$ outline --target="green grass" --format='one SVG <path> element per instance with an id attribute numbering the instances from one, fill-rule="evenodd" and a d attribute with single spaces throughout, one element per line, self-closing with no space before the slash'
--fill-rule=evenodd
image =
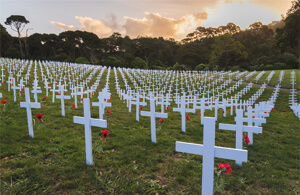
<path id="1" fill-rule="evenodd" d="M 36 120 L 34 128 L 34 138 L 29 138 L 27 125 L 26 108 L 20 108 L 20 101 L 24 101 L 24 95 L 17 98 L 17 102 L 13 103 L 13 92 L 4 92 L 4 86 L 0 87 L 4 99 L 9 100 L 4 109 L 0 104 L 0 124 L 1 194 L 8 194 L 157 194 L 200 194 L 202 178 L 202 157 L 200 156 L 175 152 L 175 141 L 180 141 L 203 144 L 203 128 L 200 124 L 199 110 L 194 114 L 188 114 L 191 118 L 187 123 L 186 133 L 181 133 L 181 118 L 179 112 L 170 112 L 175 105 L 173 102 L 168 113 L 168 117 L 157 134 L 157 144 L 151 143 L 150 124 L 150 117 L 140 117 L 140 122 L 135 121 L 135 106 L 130 114 L 125 103 L 121 102 L 116 94 L 114 74 L 111 70 L 110 78 L 111 104 L 111 114 L 103 116 L 107 121 L 109 135 L 103 145 L 104 153 L 94 152 L 93 158 L 95 165 L 90 167 L 85 164 L 85 152 L 84 129 L 83 125 L 73 124 L 73 116 L 83 116 L 83 106 L 79 103 L 78 110 L 72 107 L 73 100 L 66 100 L 66 116 L 62 118 L 59 99 L 52 105 L 52 93 L 47 100 L 41 102 L 41 109 L 32 109 L 33 118 L 37 113 L 44 113 L 43 123 Z M 300 194 L 299 154 L 300 144 L 299 121 L 289 107 L 288 102 L 289 92 L 280 92 L 274 110 L 267 119 L 267 124 L 263 124 L 263 134 L 254 135 L 254 146 L 244 146 L 248 151 L 248 162 L 238 168 L 232 160 L 215 159 L 215 178 L 218 171 L 217 163 L 230 163 L 233 170 L 232 174 L 225 174 L 221 176 L 225 183 L 222 191 L 215 194 Z M 235 148 L 235 132 L 216 129 L 216 146 Z M 100 132 L 104 129 L 92 127 L 93 150 L 97 149 L 96 145 L 101 139 Z M 219 123 L 234 123 L 234 116 L 223 117 L 220 108 L 216 128 Z M 267 88 L 257 102 L 270 99 L 273 90 Z M 91 107 L 91 114 L 92 118 L 98 118 L 98 107 Z M 246 100 L 260 88 L 254 87 L 246 95 Z M 107 70 L 101 78 L 100 91 L 104 86 Z M 214 111 L 206 111 L 204 116 L 214 116 Z M 289 83 L 288 74 L 284 74 L 284 82 Z M 118 75 L 121 85 L 124 85 L 119 73 Z M 96 101 L 96 94 L 90 101 Z M 149 105 L 142 110 L 149 110 Z M 156 106 L 157 111 L 160 111 L 160 107 Z M 237 91 L 245 87 L 241 86 Z"/>

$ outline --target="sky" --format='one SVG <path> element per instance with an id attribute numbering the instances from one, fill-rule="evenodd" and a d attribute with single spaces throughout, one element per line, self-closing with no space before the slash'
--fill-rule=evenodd
<path id="1" fill-rule="evenodd" d="M 6 18 L 12 15 L 23 15 L 31 22 L 26 25 L 22 32 L 22 36 L 30 35 L 34 33 L 52 33 L 56 34 L 68 30 L 79 30 L 93 32 L 101 38 L 108 37 L 115 32 L 119 32 L 123 36 L 127 35 L 133 38 L 141 36 L 172 38 L 179 40 L 185 38 L 187 34 L 194 31 L 198 26 L 211 27 L 217 27 L 232 22 L 244 29 L 248 28 L 250 24 L 260 21 L 264 24 L 268 24 L 281 19 L 281 15 L 286 13 L 291 6 L 291 0 L 0 0 L 0 22 L 12 36 L 17 36 L 17 33 L 10 29 L 10 26 L 4 24 Z"/>

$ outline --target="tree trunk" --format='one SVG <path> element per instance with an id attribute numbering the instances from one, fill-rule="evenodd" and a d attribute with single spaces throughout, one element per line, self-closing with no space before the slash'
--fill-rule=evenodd
<path id="1" fill-rule="evenodd" d="M 19 43 L 21 54 L 21 58 L 25 57 L 23 56 L 23 52 L 22 45 L 20 37 L 20 35 L 21 37 L 20 32 L 18 32 L 18 37 Z"/>

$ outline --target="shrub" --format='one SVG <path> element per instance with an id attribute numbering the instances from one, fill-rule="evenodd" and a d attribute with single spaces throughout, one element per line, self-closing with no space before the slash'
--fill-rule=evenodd
<path id="1" fill-rule="evenodd" d="M 147 68 L 147 64 L 144 60 L 139 57 L 135 57 L 135 58 L 131 63 L 131 67 L 134 68 L 141 69 L 145 69 Z"/>
<path id="2" fill-rule="evenodd" d="M 200 64 L 196 66 L 195 69 L 195 70 L 199 71 L 203 70 L 208 66 L 204 64 Z"/>
<path id="3" fill-rule="evenodd" d="M 184 65 L 180 65 L 177 61 L 176 64 L 173 66 L 173 70 L 185 70 L 186 69 Z"/>
<path id="4" fill-rule="evenodd" d="M 75 63 L 80 64 L 90 64 L 90 62 L 84 57 L 78 57 L 75 61 Z"/>

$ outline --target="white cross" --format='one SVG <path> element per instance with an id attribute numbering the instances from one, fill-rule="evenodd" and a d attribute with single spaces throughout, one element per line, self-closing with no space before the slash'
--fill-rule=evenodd
<path id="1" fill-rule="evenodd" d="M 219 123 L 219 129 L 226 130 L 231 130 L 236 131 L 236 149 L 242 149 L 243 145 L 243 132 L 260 133 L 262 133 L 262 128 L 260 127 L 248 126 L 244 126 L 243 123 L 244 120 L 243 115 L 243 110 L 241 109 L 237 109 L 236 112 L 236 118 L 235 116 L 236 125 L 226 124 Z M 242 161 L 240 161 L 236 160 L 236 164 L 239 166 L 242 166 Z"/>
<path id="2" fill-rule="evenodd" d="M 247 162 L 248 154 L 246 150 L 235 149 L 215 146 L 215 119 L 211 117 L 204 117 L 203 144 L 197 144 L 181 142 L 176 141 L 176 152 L 182 152 L 199 155 L 203 155 L 202 178 L 202 195 L 208 195 L 213 194 L 214 174 L 214 158 L 220 158 Z"/>
<path id="3" fill-rule="evenodd" d="M 253 110 L 251 106 L 248 106 L 246 116 L 248 117 L 243 121 L 249 123 L 246 125 L 250 126 L 253 126 L 253 122 L 266 123 L 266 119 L 262 118 L 253 118 L 254 116 Z M 248 144 L 253 145 L 253 133 L 259 134 L 256 132 L 248 132 L 248 136 L 250 141 L 250 143 Z M 262 133 L 262 127 L 259 128 L 261 128 L 261 132 L 258 133 Z"/>
<path id="4" fill-rule="evenodd" d="M 103 100 L 106 98 L 106 93 L 102 92 L 99 92 L 98 94 L 98 98 L 99 102 L 92 102 L 92 106 L 99 106 L 99 118 L 102 119 L 103 119 L 103 116 L 105 107 L 111 107 L 111 103 L 108 103 Z"/>
<path id="5" fill-rule="evenodd" d="M 141 112 L 141 116 L 149 116 L 151 120 L 151 141 L 154 143 L 156 143 L 156 133 L 155 118 L 158 117 L 163 118 L 167 118 L 168 116 L 168 114 L 166 113 L 159 113 L 155 112 L 155 100 L 152 96 L 152 92 L 150 95 L 150 112 L 143 111 Z"/>
<path id="6" fill-rule="evenodd" d="M 37 93 L 42 93 L 42 91 L 37 89 L 41 88 L 39 87 L 38 86 L 38 81 L 36 80 L 35 79 L 34 84 L 33 88 L 35 88 L 30 92 L 35 94 L 34 95 L 35 102 L 38 102 Z"/>
<path id="7" fill-rule="evenodd" d="M 136 95 L 136 98 L 133 98 L 131 102 L 130 103 L 130 107 L 131 109 L 131 104 L 136 105 L 136 121 L 139 121 L 139 111 L 140 113 L 139 108 L 139 106 L 145 106 L 148 104 L 145 102 L 140 102 L 140 96 L 138 92 Z"/>
<path id="8" fill-rule="evenodd" d="M 161 105 L 161 113 L 164 113 L 164 106 L 169 106 L 170 104 L 168 100 L 169 100 L 167 95 L 166 99 L 165 100 L 164 95 L 163 95 L 159 98 L 158 99 L 158 100 L 161 99 L 160 103 L 159 101 L 156 101 L 156 105 Z"/>
<path id="9" fill-rule="evenodd" d="M 65 116 L 64 99 L 71 99 L 71 97 L 69 96 L 65 96 L 64 93 L 65 89 L 64 91 L 64 85 L 61 85 L 60 88 L 60 95 L 56 95 L 56 98 L 61 99 L 61 106 L 62 116 Z"/>
<path id="10" fill-rule="evenodd" d="M 173 108 L 173 111 L 177 111 L 180 112 L 182 120 L 182 132 L 186 132 L 186 112 L 190 112 L 195 113 L 195 109 L 186 109 L 186 104 L 185 97 L 183 96 L 181 96 L 181 104 L 180 102 L 181 107 L 179 108 Z"/>
<path id="11" fill-rule="evenodd" d="M 46 78 L 44 84 L 45 86 L 44 87 L 46 90 L 46 95 L 48 98 L 48 90 L 51 88 L 47 85 L 49 84 Z"/>
<path id="12" fill-rule="evenodd" d="M 25 88 L 25 98 L 26 102 L 20 102 L 20 107 L 26 107 L 27 115 L 28 125 L 29 135 L 30 137 L 34 137 L 33 127 L 32 122 L 32 115 L 31 108 L 41 108 L 41 107 L 40 103 L 31 103 L 30 100 L 30 95 L 29 88 Z"/>
<path id="13" fill-rule="evenodd" d="M 12 78 L 12 82 L 13 86 L 10 88 L 13 89 L 14 95 L 14 102 L 16 102 L 16 89 L 20 89 L 20 87 L 17 87 L 15 84 L 15 78 Z"/>
<path id="14" fill-rule="evenodd" d="M 84 104 L 84 117 L 82 117 L 74 116 L 73 119 L 74 123 L 81 124 L 83 124 L 85 127 L 85 139 L 86 157 L 86 161 L 87 165 L 93 165 L 92 145 L 91 126 L 101 127 L 102 128 L 106 128 L 107 126 L 107 122 L 106 120 L 96 119 L 91 118 L 90 107 L 90 99 L 86 98 L 85 98 L 83 102 Z"/>
<path id="15" fill-rule="evenodd" d="M 56 82 L 57 81 L 53 80 L 53 89 L 49 90 L 52 91 L 52 100 L 53 104 L 55 101 L 55 93 L 60 91 L 58 90 L 60 89 L 56 90 L 55 87 L 56 89 Z"/>

